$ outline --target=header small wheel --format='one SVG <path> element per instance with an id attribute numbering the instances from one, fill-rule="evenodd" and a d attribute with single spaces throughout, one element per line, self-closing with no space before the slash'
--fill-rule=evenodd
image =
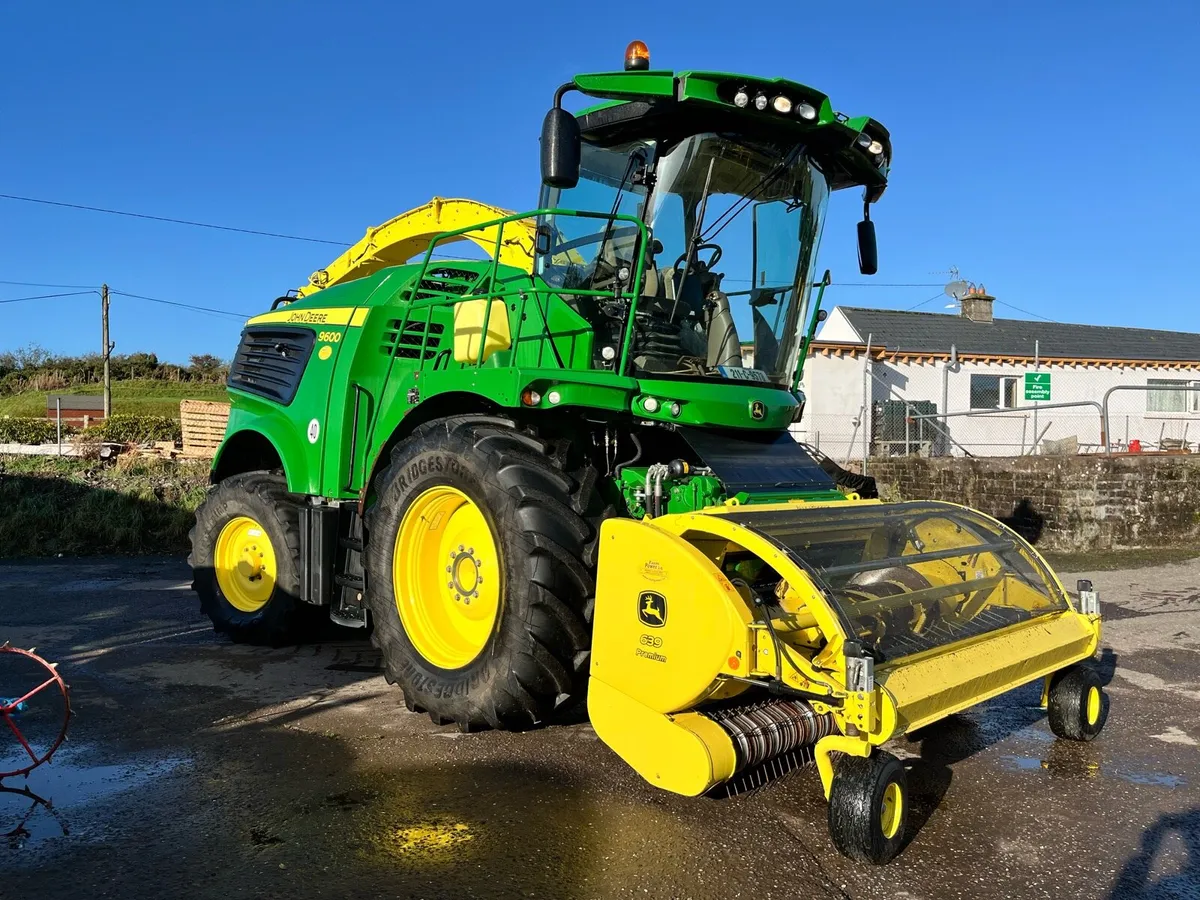
<path id="1" fill-rule="evenodd" d="M 1057 737 L 1078 741 L 1091 741 L 1100 733 L 1106 723 L 1109 707 L 1107 696 L 1103 693 L 1101 680 L 1094 670 L 1084 665 L 1075 665 L 1064 669 L 1052 676 L 1047 701 L 1048 718 L 1051 730 Z"/>
<path id="2" fill-rule="evenodd" d="M 828 819 L 831 838 L 840 852 L 849 858 L 874 864 L 885 864 L 897 855 L 903 843 L 909 800 L 906 770 L 898 759 L 890 753 L 877 750 L 869 757 L 843 756 L 836 766 L 829 800 Z"/>

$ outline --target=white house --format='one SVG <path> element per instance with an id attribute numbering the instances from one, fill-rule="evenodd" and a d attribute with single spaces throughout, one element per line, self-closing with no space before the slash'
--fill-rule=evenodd
<path id="1" fill-rule="evenodd" d="M 798 436 L 838 459 L 860 458 L 864 453 L 892 455 L 902 453 L 1007 456 L 1038 452 L 1095 452 L 1103 447 L 1101 406 L 1109 389 L 1121 386 L 1109 396 L 1109 443 L 1116 449 L 1195 449 L 1200 439 L 1200 334 L 993 318 L 993 297 L 978 292 L 963 299 L 960 315 L 835 306 L 810 350 L 801 384 L 808 401 L 803 421 L 794 428 Z"/>

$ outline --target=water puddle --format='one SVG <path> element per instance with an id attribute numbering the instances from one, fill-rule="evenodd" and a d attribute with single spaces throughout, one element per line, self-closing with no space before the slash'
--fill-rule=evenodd
<path id="1" fill-rule="evenodd" d="M 1043 760 L 1034 757 L 1018 755 L 1005 755 L 1000 757 L 1012 767 L 1022 771 L 1030 771 L 1042 769 L 1045 764 Z"/>
<path id="2" fill-rule="evenodd" d="M 1165 773 L 1145 772 L 1118 770 L 1114 770 L 1110 773 L 1115 777 L 1133 784 L 1142 785 L 1151 785 L 1173 787 L 1185 785 L 1186 781 L 1183 777 Z"/>
<path id="3" fill-rule="evenodd" d="M 51 761 L 33 770 L 27 778 L 11 777 L 0 781 L 0 850 L 16 851 L 32 847 L 51 839 L 68 836 L 87 838 L 91 826 L 72 824 L 77 815 L 92 805 L 119 794 L 144 787 L 188 762 L 180 757 L 102 765 L 86 765 L 87 748 L 78 747 L 60 751 Z M 8 761 L 0 758 L 0 769 Z"/>
<path id="4" fill-rule="evenodd" d="M 1008 769 L 1023 772 L 1035 772 L 1044 770 L 1051 776 L 1074 778 L 1091 778 L 1101 775 L 1119 779 L 1133 784 L 1174 788 L 1187 784 L 1186 778 L 1174 774 L 1115 767 L 1071 754 L 1056 752 L 1053 745 L 1046 757 L 1016 754 L 1006 754 L 998 757 Z"/>

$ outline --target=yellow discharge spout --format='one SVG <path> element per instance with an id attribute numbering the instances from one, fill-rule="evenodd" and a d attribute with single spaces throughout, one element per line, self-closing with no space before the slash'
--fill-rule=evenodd
<path id="1" fill-rule="evenodd" d="M 331 286 L 363 277 L 385 267 L 402 264 L 427 250 L 431 242 L 440 234 L 512 215 L 509 210 L 467 199 L 435 198 L 429 203 L 401 214 L 382 224 L 368 229 L 364 237 L 326 266 L 311 274 L 308 283 L 297 290 L 298 297 L 305 297 Z M 498 262 L 531 272 L 534 250 L 534 223 L 528 219 L 504 224 Z M 499 226 L 491 225 L 459 236 L 446 243 L 468 240 L 476 244 L 491 256 L 495 253 Z"/>

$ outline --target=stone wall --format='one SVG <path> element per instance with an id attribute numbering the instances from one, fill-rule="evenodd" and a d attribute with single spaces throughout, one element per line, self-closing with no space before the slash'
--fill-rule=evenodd
<path id="1" fill-rule="evenodd" d="M 1044 550 L 1064 552 L 1104 549 L 1171 548 L 1200 543 L 1200 456 L 1134 455 L 1106 457 L 1100 456 L 997 458 L 894 458 L 870 460 L 869 473 L 877 479 L 883 499 L 941 499 L 972 506 L 1009 523 Z"/>

